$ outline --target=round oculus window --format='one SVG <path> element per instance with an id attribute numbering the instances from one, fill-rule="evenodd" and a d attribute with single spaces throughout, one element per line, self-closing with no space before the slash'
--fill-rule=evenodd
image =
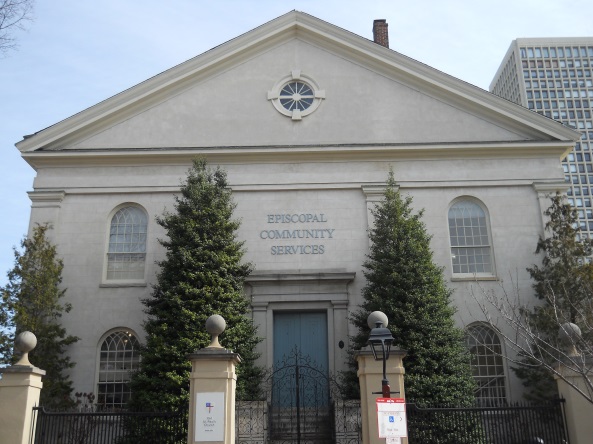
<path id="1" fill-rule="evenodd" d="M 293 70 L 290 74 L 279 81 L 268 93 L 268 99 L 274 106 L 278 112 L 295 120 L 299 120 L 315 111 L 325 98 L 325 91 L 320 89 L 316 83 L 311 77 L 301 74 L 300 70 Z"/>

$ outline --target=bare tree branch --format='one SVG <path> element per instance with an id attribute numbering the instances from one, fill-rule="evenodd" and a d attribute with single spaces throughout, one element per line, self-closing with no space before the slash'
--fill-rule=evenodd
<path id="1" fill-rule="evenodd" d="M 551 374 L 565 382 L 589 402 L 593 403 L 593 344 L 589 341 L 593 334 L 590 321 L 583 323 L 589 330 L 577 335 L 567 331 L 566 324 L 570 322 L 570 316 L 558 308 L 555 292 L 550 288 L 548 301 L 558 328 L 563 330 L 566 334 L 560 335 L 564 340 L 558 340 L 542 333 L 532 321 L 530 314 L 534 308 L 522 305 L 517 290 L 514 285 L 513 295 L 508 292 L 501 282 L 498 291 L 487 290 L 476 281 L 476 287 L 472 288 L 471 294 L 479 309 L 484 322 L 497 331 L 508 349 L 513 350 L 516 356 L 526 359 L 515 358 L 506 353 L 503 357 L 513 363 L 522 366 L 534 365 L 544 368 Z M 586 312 L 585 307 L 591 308 L 591 302 L 584 306 L 563 296 L 563 304 L 568 303 L 580 317 L 590 320 L 593 312 Z M 534 309 L 546 309 L 543 305 Z M 492 349 L 488 350 L 493 353 L 501 354 Z M 577 375 L 576 379 L 567 375 Z"/>
<path id="2" fill-rule="evenodd" d="M 5 54 L 9 51 L 17 48 L 16 39 L 13 34 L 14 30 L 25 30 L 27 22 L 33 21 L 33 14 L 34 0 L 0 0 L 0 54 Z"/>

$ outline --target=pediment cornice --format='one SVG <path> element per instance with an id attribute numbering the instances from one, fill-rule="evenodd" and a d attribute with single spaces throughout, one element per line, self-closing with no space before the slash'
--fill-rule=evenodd
<path id="1" fill-rule="evenodd" d="M 204 157 L 209 163 L 222 164 L 229 162 L 255 163 L 280 162 L 373 161 L 458 159 L 481 158 L 540 158 L 544 157 L 562 159 L 573 149 L 573 141 L 527 142 L 518 142 L 439 144 L 388 144 L 366 145 L 264 146 L 179 148 L 167 147 L 148 149 L 62 150 L 28 152 L 23 154 L 23 158 L 34 168 L 57 166 L 118 165 L 189 164 L 195 157 Z"/>

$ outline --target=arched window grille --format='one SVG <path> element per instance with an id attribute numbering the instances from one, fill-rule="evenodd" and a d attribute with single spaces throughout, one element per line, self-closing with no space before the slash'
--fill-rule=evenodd
<path id="1" fill-rule="evenodd" d="M 134 206 L 128 206 L 118 210 L 113 217 L 110 225 L 109 244 L 107 256 L 107 271 L 106 276 L 107 280 L 140 280 L 144 279 L 144 273 L 146 254 L 147 224 L 147 215 L 141 208 Z"/>
<path id="2" fill-rule="evenodd" d="M 484 405 L 498 405 L 506 402 L 506 379 L 502 351 L 502 345 L 498 334 L 491 328 L 485 325 L 478 324 L 468 327 L 466 334 L 466 343 L 471 356 L 471 365 L 476 385 L 475 397 L 478 403 Z"/>
<path id="3" fill-rule="evenodd" d="M 451 248 L 452 265 L 454 274 L 485 274 L 492 275 L 494 271 L 490 241 L 488 221 L 484 209 L 476 203 L 470 200 L 460 200 L 451 206 L 448 213 L 449 229 Z"/>
<path id="4" fill-rule="evenodd" d="M 109 408 L 123 408 L 129 399 L 131 394 L 129 386 L 130 374 L 138 369 L 139 359 L 139 343 L 134 334 L 129 331 L 122 330 L 111 333 L 101 344 L 99 362 L 99 375 L 97 389 L 97 402 L 99 406 Z"/>

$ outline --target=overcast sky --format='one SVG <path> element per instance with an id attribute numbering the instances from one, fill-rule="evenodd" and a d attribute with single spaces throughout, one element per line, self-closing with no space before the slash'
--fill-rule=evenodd
<path id="1" fill-rule="evenodd" d="M 6 282 L 6 272 L 14 266 L 12 247 L 18 245 L 27 231 L 30 209 L 27 191 L 31 191 L 35 173 L 21 158 L 14 144 L 25 135 L 39 131 L 142 81 L 294 9 L 305 12 L 366 38 L 372 39 L 373 19 L 388 19 L 392 49 L 486 90 L 512 40 L 519 37 L 564 37 L 593 35 L 593 0 L 416 0 L 412 1 L 390 0 L 355 1 L 351 0 L 96 0 L 36 0 L 35 19 L 27 31 L 16 33 L 20 47 L 0 60 L 0 194 L 3 211 L 0 220 L 0 286 Z"/>

